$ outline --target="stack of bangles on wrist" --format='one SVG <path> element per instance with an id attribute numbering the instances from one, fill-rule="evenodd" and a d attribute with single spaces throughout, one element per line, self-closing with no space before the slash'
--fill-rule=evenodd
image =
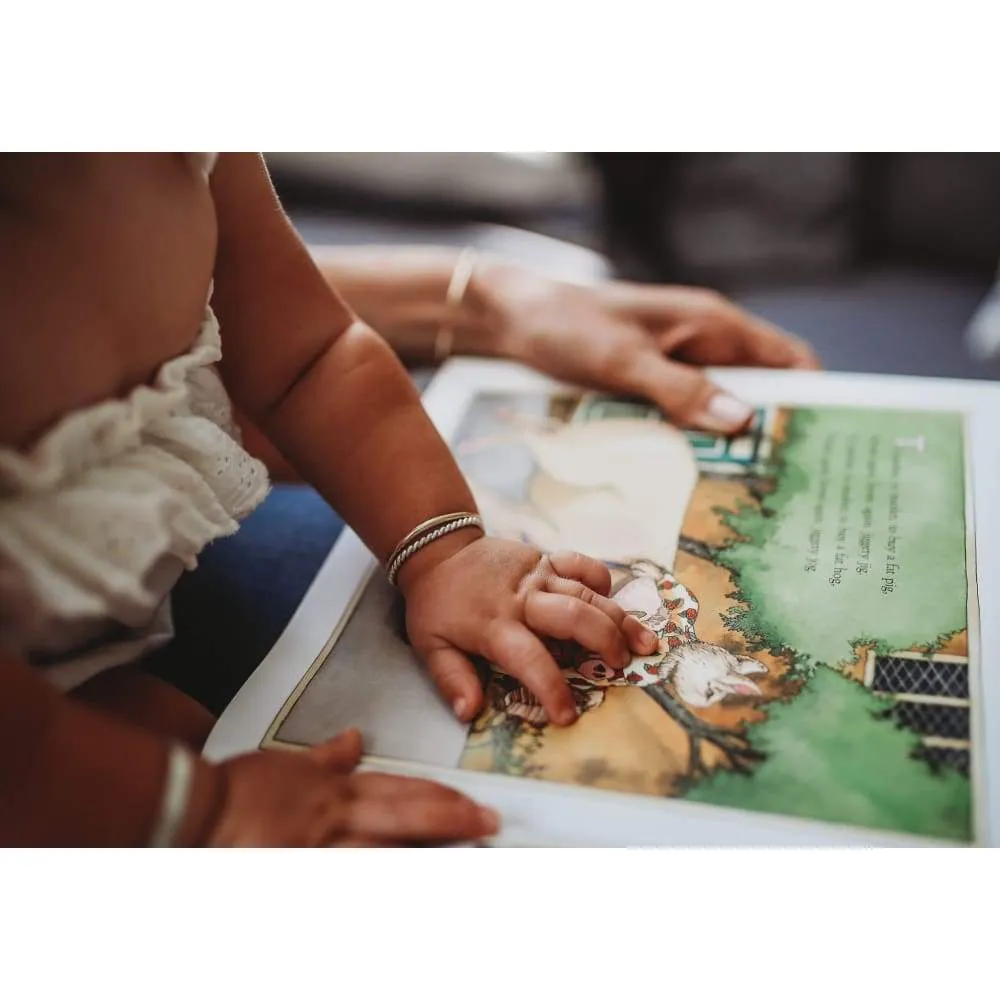
<path id="1" fill-rule="evenodd" d="M 395 548 L 386 562 L 386 573 L 389 583 L 394 586 L 401 568 L 411 557 L 433 542 L 450 533 L 470 527 L 474 527 L 485 533 L 481 516 L 471 512 L 457 512 L 432 518 L 421 523 L 406 535 Z"/>

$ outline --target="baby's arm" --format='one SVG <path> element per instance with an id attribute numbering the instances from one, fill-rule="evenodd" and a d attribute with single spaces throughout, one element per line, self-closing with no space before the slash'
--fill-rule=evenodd
<path id="1" fill-rule="evenodd" d="M 213 301 L 223 329 L 223 372 L 235 402 L 303 477 L 318 489 L 383 562 L 401 539 L 421 522 L 438 515 L 475 510 L 473 496 L 450 452 L 425 413 L 411 379 L 386 343 L 360 321 L 326 282 L 280 208 L 261 158 L 253 155 L 223 155 L 211 179 L 220 231 Z M 482 691 L 469 656 L 484 657 L 525 682 L 542 701 L 551 720 L 567 723 L 577 716 L 565 679 L 539 637 L 574 640 L 621 668 L 629 659 L 629 651 L 649 652 L 656 638 L 606 597 L 610 582 L 606 568 L 576 553 L 549 557 L 526 545 L 474 538 L 473 529 L 463 529 L 428 545 L 405 563 L 397 578 L 406 598 L 408 635 L 460 719 L 469 720 L 481 705 Z"/>
<path id="2" fill-rule="evenodd" d="M 400 539 L 417 524 L 438 514 L 475 509 L 473 498 L 448 449 L 432 425 L 404 368 L 384 341 L 359 321 L 323 278 L 279 206 L 261 159 L 255 155 L 223 154 L 212 179 L 219 226 L 219 243 L 213 303 L 223 330 L 223 374 L 236 403 L 297 470 L 331 502 L 377 556 L 384 559 Z M 438 558 L 467 541 L 457 532 L 434 546 Z M 419 555 L 408 564 L 404 573 L 419 565 Z"/>
<path id="3" fill-rule="evenodd" d="M 408 364 L 431 364 L 434 360 L 435 336 L 446 321 L 453 327 L 452 354 L 501 355 L 501 318 L 479 286 L 475 272 L 459 303 L 449 307 L 447 291 L 459 258 L 459 250 L 434 247 L 345 247 L 323 246 L 309 249 L 326 282 L 346 300 L 352 310 L 391 346 L 395 354 Z M 302 478 L 246 415 L 238 414 L 245 448 L 266 464 L 273 478 L 287 483 Z"/>

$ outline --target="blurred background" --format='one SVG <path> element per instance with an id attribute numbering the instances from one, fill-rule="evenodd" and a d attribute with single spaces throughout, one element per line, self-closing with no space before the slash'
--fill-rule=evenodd
<path id="1" fill-rule="evenodd" d="M 475 245 L 570 281 L 590 282 L 609 277 L 710 286 L 812 343 L 829 369 L 952 377 L 993 378 L 1000 376 L 1000 153 L 370 153 L 266 153 L 278 192 L 305 241 L 314 244 L 400 244 Z"/>

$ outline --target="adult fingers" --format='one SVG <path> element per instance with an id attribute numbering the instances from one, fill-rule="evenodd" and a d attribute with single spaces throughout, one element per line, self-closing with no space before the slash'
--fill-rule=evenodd
<path id="1" fill-rule="evenodd" d="M 738 327 L 739 333 L 740 359 L 737 363 L 749 366 L 804 369 L 817 369 L 821 367 L 818 357 L 807 342 L 741 310 L 733 310 L 743 319 Z"/>
<path id="2" fill-rule="evenodd" d="M 495 834 L 499 828 L 499 816 L 492 810 L 481 807 L 469 800 L 432 793 L 413 797 L 392 797 L 359 795 L 348 810 L 347 837 L 352 838 L 371 838 L 398 843 L 432 840 L 450 842 L 477 839 Z"/>
<path id="3" fill-rule="evenodd" d="M 359 730 L 353 728 L 344 731 L 325 743 L 315 746 L 306 753 L 315 760 L 339 772 L 345 772 L 353 770 L 360 761 L 363 750 L 362 737 Z"/>
<path id="4" fill-rule="evenodd" d="M 820 364 L 816 354 L 806 342 L 736 304 L 722 295 L 707 289 L 678 287 L 625 286 L 619 295 L 628 295 L 635 299 L 630 311 L 646 325 L 664 331 L 659 338 L 661 349 L 693 364 L 758 366 L 782 368 L 819 368 Z"/>
<path id="5" fill-rule="evenodd" d="M 680 425 L 726 434 L 736 433 L 745 427 L 752 416 L 752 407 L 723 390 L 710 381 L 702 370 L 663 356 L 653 349 L 637 352 L 627 359 L 616 378 L 617 388 L 646 397 L 656 404 L 667 416 Z"/>
<path id="6" fill-rule="evenodd" d="M 353 796 L 364 795 L 370 797 L 405 798 L 416 798 L 432 796 L 467 802 L 472 801 L 456 789 L 426 779 L 380 772 L 363 772 L 353 774 L 348 780 L 348 787 Z"/>

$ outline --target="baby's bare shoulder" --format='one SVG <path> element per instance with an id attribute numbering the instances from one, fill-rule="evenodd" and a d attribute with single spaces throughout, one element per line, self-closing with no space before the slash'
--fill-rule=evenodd
<path id="1" fill-rule="evenodd" d="M 209 187 L 193 160 L 180 154 L 0 154 L 0 377 L 0 445 L 24 448 L 67 412 L 123 394 L 150 378 L 164 361 L 188 349 L 199 329 L 213 270 L 216 244 L 215 216 Z"/>

